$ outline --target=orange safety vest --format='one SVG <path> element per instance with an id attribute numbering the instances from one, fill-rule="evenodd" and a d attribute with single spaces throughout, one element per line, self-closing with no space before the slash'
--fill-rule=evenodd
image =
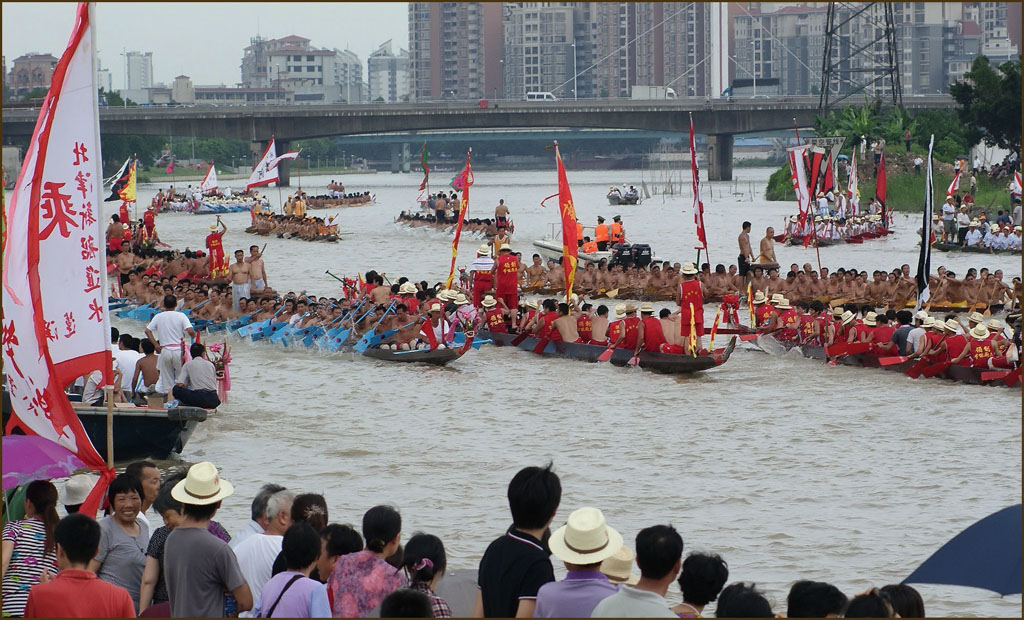
<path id="1" fill-rule="evenodd" d="M 614 243 L 618 243 L 624 241 L 623 225 L 619 222 L 614 222 L 611 226 L 611 241 Z"/>
<path id="2" fill-rule="evenodd" d="M 609 239 L 609 227 L 604 224 L 598 224 L 595 228 L 595 242 L 607 242 Z"/>
<path id="3" fill-rule="evenodd" d="M 593 241 L 589 241 L 584 243 L 582 248 L 584 253 L 593 253 L 598 251 L 597 243 Z"/>
<path id="4" fill-rule="evenodd" d="M 577 233 L 577 239 L 582 240 L 584 235 L 583 234 L 583 226 L 579 223 L 577 221 L 576 225 Z"/>

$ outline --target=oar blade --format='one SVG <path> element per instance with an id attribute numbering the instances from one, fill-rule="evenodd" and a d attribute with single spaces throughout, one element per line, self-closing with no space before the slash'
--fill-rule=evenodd
<path id="1" fill-rule="evenodd" d="M 613 355 L 615 350 L 614 347 L 610 347 L 603 352 L 597 359 L 598 362 L 608 362 Z"/>

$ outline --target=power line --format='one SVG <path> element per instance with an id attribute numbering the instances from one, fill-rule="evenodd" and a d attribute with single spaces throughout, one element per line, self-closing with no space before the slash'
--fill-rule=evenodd
<path id="1" fill-rule="evenodd" d="M 811 75 L 812 79 L 815 77 L 815 70 L 809 66 L 796 54 L 789 48 L 768 29 L 760 27 L 761 32 L 767 32 L 770 39 L 777 43 L 785 51 L 795 58 L 799 64 L 806 68 Z M 746 15 L 751 18 L 752 22 L 755 21 L 755 17 L 743 6 L 743 3 L 735 2 Z M 821 76 L 821 72 L 817 72 L 817 79 L 820 80 Z"/>

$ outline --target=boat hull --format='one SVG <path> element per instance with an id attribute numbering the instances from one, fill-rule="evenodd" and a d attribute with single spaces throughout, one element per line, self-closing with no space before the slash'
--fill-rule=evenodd
<path id="1" fill-rule="evenodd" d="M 403 351 L 385 350 L 374 348 L 369 348 L 361 353 L 365 357 L 391 362 L 408 363 L 421 363 L 438 366 L 443 366 L 462 357 L 462 351 L 458 349 L 417 350 Z"/>
<path id="2" fill-rule="evenodd" d="M 642 352 L 637 356 L 640 368 L 666 374 L 686 374 L 705 370 L 726 363 L 735 346 L 735 339 L 732 339 L 727 347 L 711 354 L 698 357 L 648 352 Z M 554 341 L 549 341 L 539 354 L 548 357 L 566 358 L 595 363 L 608 348 L 602 346 Z M 516 335 L 482 330 L 477 333 L 480 338 L 490 338 L 496 346 L 511 346 Z M 615 349 L 609 362 L 617 366 L 626 366 L 633 355 L 633 351 L 624 349 Z M 528 351 L 535 351 L 539 345 L 539 339 L 535 337 L 527 337 L 518 344 L 518 348 Z"/>
<path id="3" fill-rule="evenodd" d="M 205 421 L 208 415 L 206 410 L 193 407 L 179 407 L 173 409 L 119 408 L 114 410 L 113 421 L 114 447 L 114 458 L 119 462 L 137 460 L 147 458 L 166 459 L 173 453 L 180 454 L 200 422 Z M 83 427 L 100 456 L 106 459 L 107 433 L 106 419 L 107 411 L 105 407 L 94 407 L 75 405 L 74 409 L 82 423 Z M 5 427 L 11 412 L 8 395 L 5 390 L 3 397 L 3 423 Z"/>

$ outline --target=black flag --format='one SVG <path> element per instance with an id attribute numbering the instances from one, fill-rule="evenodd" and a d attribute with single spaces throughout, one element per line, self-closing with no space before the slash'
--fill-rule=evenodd
<path id="1" fill-rule="evenodd" d="M 111 188 L 111 195 L 107 198 L 103 202 L 115 201 L 122 200 L 120 193 L 128 183 L 131 175 L 131 171 L 130 164 L 133 158 L 129 157 L 119 171 L 114 176 L 114 181 Z"/>
<path id="2" fill-rule="evenodd" d="M 920 256 L 916 278 L 917 282 L 918 294 L 916 309 L 919 310 L 930 298 L 929 284 L 932 222 L 933 204 L 933 186 L 932 153 L 934 142 L 934 134 L 930 139 L 926 172 L 925 204 L 923 218 Z"/>

